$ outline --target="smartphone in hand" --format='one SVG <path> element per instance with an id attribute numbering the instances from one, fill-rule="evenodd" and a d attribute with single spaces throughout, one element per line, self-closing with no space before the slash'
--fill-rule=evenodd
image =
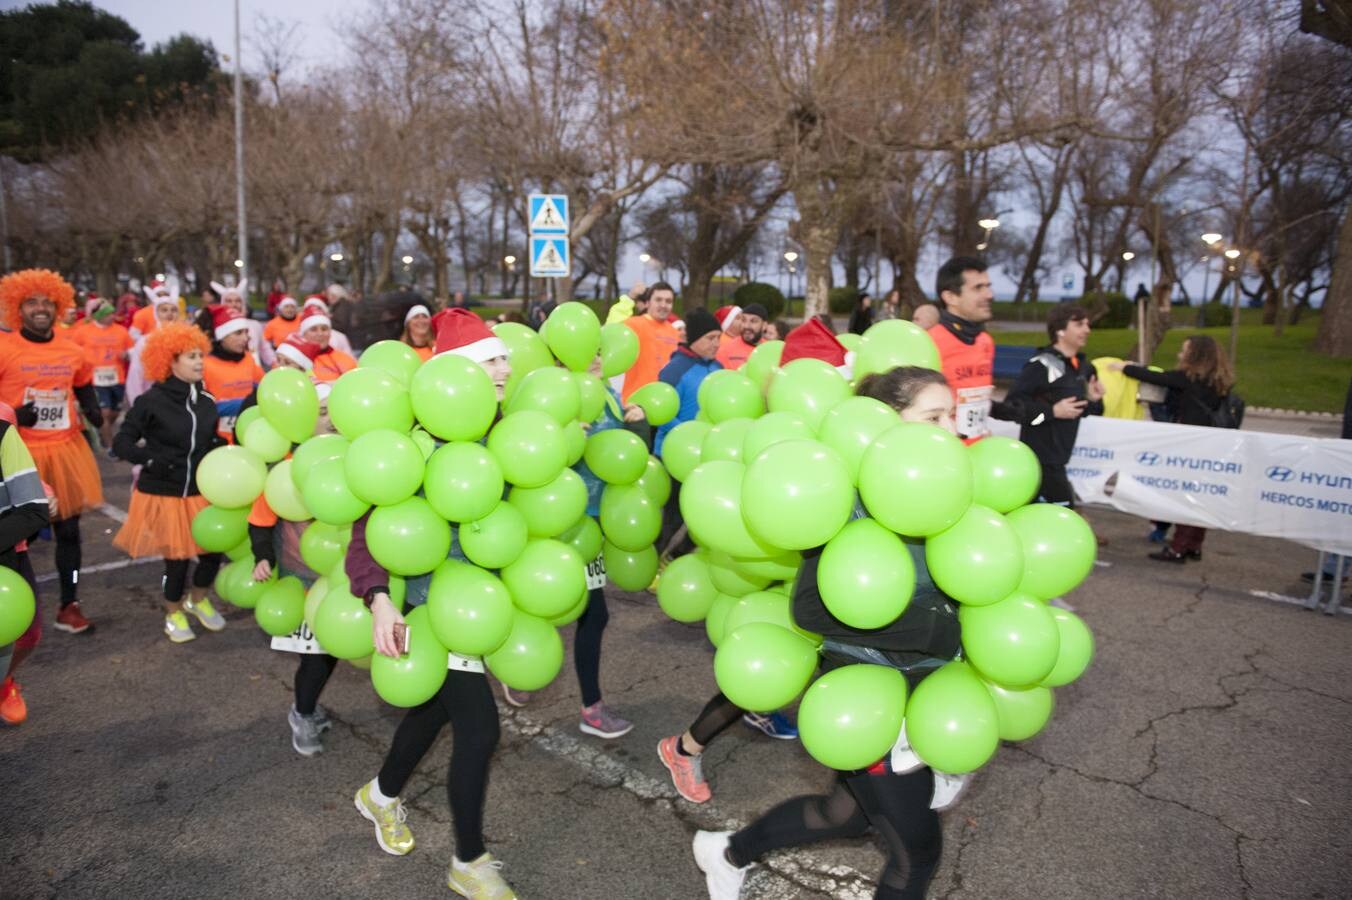
<path id="1" fill-rule="evenodd" d="M 403 622 L 396 622 L 393 627 L 393 636 L 396 647 L 400 655 L 406 655 L 409 651 L 409 630 L 407 624 Z"/>

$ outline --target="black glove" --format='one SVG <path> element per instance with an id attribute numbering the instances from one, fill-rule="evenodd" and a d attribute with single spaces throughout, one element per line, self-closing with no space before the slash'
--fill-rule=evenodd
<path id="1" fill-rule="evenodd" d="M 91 426 L 97 429 L 101 427 L 103 423 L 103 416 L 100 409 L 96 408 L 92 409 L 84 409 L 83 411 L 85 418 Z"/>
<path id="2" fill-rule="evenodd" d="M 29 402 L 19 407 L 15 412 L 16 421 L 19 426 L 31 428 L 37 424 L 38 416 L 34 402 Z"/>
<path id="3" fill-rule="evenodd" d="M 96 391 L 92 385 L 85 385 L 74 389 L 75 396 L 87 421 L 96 429 L 103 424 L 103 416 L 98 401 Z"/>

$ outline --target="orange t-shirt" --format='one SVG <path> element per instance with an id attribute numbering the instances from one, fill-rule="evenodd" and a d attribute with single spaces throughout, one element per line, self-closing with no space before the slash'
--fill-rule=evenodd
<path id="1" fill-rule="evenodd" d="M 29 402 L 35 403 L 39 422 L 32 428 L 20 426 L 20 435 L 26 444 L 52 444 L 71 439 L 81 439 L 82 424 L 73 388 L 90 385 L 93 377 L 92 367 L 82 348 L 59 331 L 46 343 L 31 342 L 17 333 L 0 343 L 0 401 L 16 409 Z"/>
<path id="2" fill-rule="evenodd" d="M 108 387 L 126 383 L 127 365 L 125 354 L 133 347 L 134 342 L 126 328 L 115 323 L 104 326 L 93 324 L 85 325 L 73 330 L 69 337 L 83 348 L 93 370 L 93 383 L 99 387 Z"/>
<path id="3" fill-rule="evenodd" d="M 210 354 L 204 358 L 203 386 L 216 400 L 219 414 L 218 423 L 218 435 L 233 443 L 234 422 L 238 417 L 237 403 L 233 405 L 228 402 L 244 400 L 254 391 L 265 374 L 253 356 L 245 354 L 242 359 L 232 362 Z"/>
<path id="4" fill-rule="evenodd" d="M 136 330 L 142 335 L 147 335 L 155 329 L 157 322 L 154 303 L 136 310 L 132 317 L 130 329 Z"/>
<path id="5" fill-rule="evenodd" d="M 624 320 L 624 324 L 636 332 L 639 340 L 639 354 L 634 364 L 624 375 L 622 398 L 626 402 L 635 390 L 658 379 L 659 374 L 681 342 L 681 332 L 667 321 L 658 322 L 646 315 L 632 316 Z"/>
<path id="6" fill-rule="evenodd" d="M 743 366 L 754 349 L 753 345 L 749 344 L 738 335 L 724 333 L 720 341 L 720 345 L 716 357 L 717 361 L 726 369 L 735 370 Z"/>
<path id="7" fill-rule="evenodd" d="M 420 347 L 410 345 L 416 354 L 418 355 L 422 362 L 425 362 L 432 358 L 434 354 L 434 347 L 431 345 Z"/>
<path id="8" fill-rule="evenodd" d="M 289 320 L 276 315 L 263 326 L 263 338 L 275 348 L 280 346 L 286 339 L 299 328 L 301 319 L 298 315 Z"/>
<path id="9" fill-rule="evenodd" d="M 326 383 L 335 381 L 343 374 L 357 367 L 357 361 L 349 355 L 339 350 L 329 349 L 314 359 L 311 377 L 318 383 Z"/>

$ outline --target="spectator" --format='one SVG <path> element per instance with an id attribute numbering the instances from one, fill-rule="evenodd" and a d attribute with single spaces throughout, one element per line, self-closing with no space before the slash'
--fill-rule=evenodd
<path id="1" fill-rule="evenodd" d="M 940 322 L 940 310 L 936 304 L 927 302 L 918 305 L 912 315 L 911 321 L 918 326 L 927 331 L 931 329 Z"/>
<path id="2" fill-rule="evenodd" d="M 668 320 L 674 304 L 674 289 L 666 282 L 657 282 L 648 290 L 648 301 L 645 314 L 632 316 L 624 321 L 625 325 L 634 330 L 639 340 L 639 354 L 634 364 L 625 375 L 621 398 L 627 403 L 634 390 L 656 380 L 682 340 L 680 331 Z"/>
<path id="3" fill-rule="evenodd" d="M 862 335 L 873 324 L 872 297 L 866 292 L 861 292 L 857 298 L 855 306 L 850 316 L 847 329 L 849 333 Z"/>
<path id="4" fill-rule="evenodd" d="M 792 329 L 784 319 L 769 321 L 763 330 L 761 343 L 784 340 Z"/>
<path id="5" fill-rule="evenodd" d="M 901 318 L 900 290 L 894 289 L 887 293 L 882 304 L 876 310 L 874 316 L 875 322 L 884 320 Z M 911 321 L 915 321 L 914 316 Z"/>

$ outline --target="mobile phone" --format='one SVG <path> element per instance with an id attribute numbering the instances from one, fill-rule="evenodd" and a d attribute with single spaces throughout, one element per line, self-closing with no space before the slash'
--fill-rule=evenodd
<path id="1" fill-rule="evenodd" d="M 396 647 L 400 655 L 406 655 L 409 651 L 409 632 L 407 624 L 402 622 L 396 622 L 393 627 L 393 636 Z"/>

